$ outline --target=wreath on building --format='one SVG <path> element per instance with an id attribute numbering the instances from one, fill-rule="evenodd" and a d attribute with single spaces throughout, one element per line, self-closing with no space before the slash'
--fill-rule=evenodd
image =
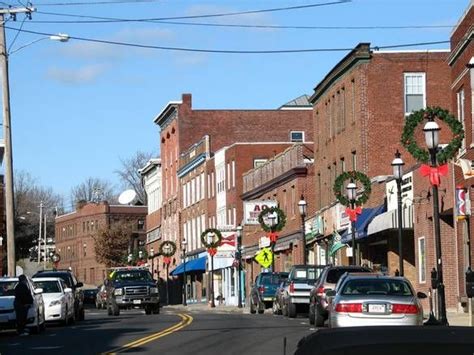
<path id="1" fill-rule="evenodd" d="M 406 119 L 401 139 L 401 143 L 416 160 L 423 163 L 428 163 L 430 156 L 428 150 L 419 147 L 414 137 L 415 129 L 420 123 L 426 119 L 438 119 L 446 123 L 449 127 L 453 135 L 452 139 L 445 148 L 441 149 L 437 154 L 437 160 L 439 164 L 443 164 L 455 157 L 459 149 L 461 148 L 464 137 L 464 131 L 462 123 L 458 120 L 447 110 L 437 107 L 426 107 L 428 108 L 416 111 L 410 114 Z"/>
<path id="2" fill-rule="evenodd" d="M 208 249 L 213 249 L 217 248 L 220 244 L 222 239 L 222 234 L 218 229 L 210 228 L 201 233 L 201 241 L 204 246 Z M 212 234 L 216 237 L 212 239 L 212 242 L 209 242 L 207 236 L 210 234 Z"/>
<path id="3" fill-rule="evenodd" d="M 159 253 L 165 257 L 172 257 L 175 253 L 177 249 L 176 243 L 172 241 L 166 241 L 162 242 L 159 248 Z"/>
<path id="4" fill-rule="evenodd" d="M 361 194 L 359 194 L 354 202 L 355 206 L 359 206 L 367 202 L 371 192 L 371 182 L 367 175 L 361 172 L 357 171 L 348 171 L 341 174 L 336 178 L 333 189 L 336 198 L 343 206 L 350 207 L 351 202 L 345 195 L 342 190 L 346 180 L 356 181 L 360 182 L 363 186 L 363 190 Z"/>
<path id="5" fill-rule="evenodd" d="M 286 223 L 286 216 L 284 212 L 279 208 L 275 206 L 276 207 L 265 208 L 261 211 L 258 217 L 258 221 L 264 231 L 269 232 L 281 231 L 284 227 Z M 267 225 L 264 221 L 265 216 L 269 214 L 274 214 L 272 213 L 277 213 L 278 222 L 273 228 Z"/>

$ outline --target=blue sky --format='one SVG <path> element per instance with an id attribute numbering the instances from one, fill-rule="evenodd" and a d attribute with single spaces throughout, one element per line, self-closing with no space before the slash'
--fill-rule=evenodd
<path id="1" fill-rule="evenodd" d="M 302 94 L 311 94 L 314 87 L 346 52 L 328 52 L 281 54 L 219 54 L 165 51 L 124 47 L 71 40 L 67 43 L 43 40 L 10 55 L 10 75 L 14 168 L 31 172 L 41 185 L 50 186 L 57 192 L 68 196 L 70 189 L 90 176 L 118 183 L 114 172 L 120 165 L 120 159 L 132 156 L 137 150 L 158 153 L 159 132 L 152 120 L 168 101 L 179 100 L 184 92 L 192 93 L 194 108 L 274 108 Z M 243 0 L 197 1 L 169 0 L 101 5 L 45 6 L 49 3 L 85 2 L 87 0 L 38 0 L 32 21 L 25 20 L 23 30 L 47 33 L 66 33 L 70 36 L 160 46 L 229 50 L 266 50 L 324 48 L 351 48 L 360 42 L 370 42 L 374 46 L 449 40 L 451 28 L 353 30 L 326 30 L 268 29 L 190 26 L 137 22 L 87 24 L 81 23 L 47 23 L 34 21 L 74 21 L 87 19 L 44 14 L 44 12 L 117 18 L 148 18 L 199 15 L 274 8 L 319 3 L 311 0 L 263 0 L 251 1 Z M 441 26 L 454 25 L 467 7 L 470 0 L 354 0 L 341 4 L 297 10 L 179 21 L 225 24 L 306 26 L 401 26 L 418 25 Z M 11 50 L 43 37 L 21 32 Z M 16 22 L 9 22 L 7 26 L 20 28 L 24 16 L 19 15 Z M 17 32 L 7 29 L 7 41 L 11 44 Z M 419 47 L 426 48 L 449 48 L 448 44 Z"/>

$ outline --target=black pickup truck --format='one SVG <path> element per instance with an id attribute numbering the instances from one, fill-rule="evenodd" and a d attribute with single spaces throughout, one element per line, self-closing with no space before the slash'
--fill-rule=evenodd
<path id="1" fill-rule="evenodd" d="M 107 280 L 105 281 L 107 298 L 107 305 L 108 315 L 118 316 L 120 313 L 120 309 L 131 308 L 143 308 L 146 314 L 158 314 L 160 310 L 160 295 L 156 284 L 147 268 L 133 267 L 125 267 L 121 268 L 115 268 L 110 270 Z"/>

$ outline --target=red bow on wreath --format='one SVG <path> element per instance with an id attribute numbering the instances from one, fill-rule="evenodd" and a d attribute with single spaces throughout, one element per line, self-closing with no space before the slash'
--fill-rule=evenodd
<path id="1" fill-rule="evenodd" d="M 278 237 L 277 233 L 273 232 L 269 232 L 268 234 L 268 238 L 269 237 L 271 242 L 274 243 L 276 243 Z"/>
<path id="2" fill-rule="evenodd" d="M 171 260 L 171 258 L 169 257 L 165 257 L 164 256 L 163 261 L 165 264 L 170 264 Z"/>
<path id="3" fill-rule="evenodd" d="M 448 165 L 446 164 L 442 165 L 438 167 L 432 167 L 428 165 L 424 164 L 420 166 L 420 172 L 422 176 L 429 176 L 430 182 L 432 186 L 439 186 L 441 181 L 441 176 L 446 176 L 448 173 Z"/>
<path id="4" fill-rule="evenodd" d="M 351 222 L 353 221 L 354 223 L 357 219 L 357 215 L 360 215 L 362 212 L 362 208 L 359 206 L 358 206 L 354 209 L 349 208 L 351 207 L 347 207 L 345 211 L 346 213 L 349 217 Z"/>
<path id="5" fill-rule="evenodd" d="M 210 256 L 212 256 L 216 255 L 217 251 L 217 249 L 215 248 L 210 248 L 207 250 Z"/>

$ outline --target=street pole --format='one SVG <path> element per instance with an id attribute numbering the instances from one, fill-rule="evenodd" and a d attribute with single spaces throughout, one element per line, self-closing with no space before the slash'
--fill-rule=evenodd
<path id="1" fill-rule="evenodd" d="M 43 240 L 44 256 L 43 262 L 44 262 L 43 266 L 43 270 L 46 270 L 47 258 L 47 214 L 45 211 L 44 216 L 44 236 Z"/>
<path id="2" fill-rule="evenodd" d="M 242 268 L 241 263 L 242 259 L 241 254 L 242 236 L 242 232 L 243 228 L 240 224 L 237 228 L 237 253 L 238 269 L 237 267 L 238 273 L 238 308 L 242 308 L 242 286 L 241 282 L 242 282 L 241 278 Z"/>
<path id="3" fill-rule="evenodd" d="M 303 257 L 303 265 L 306 265 L 307 263 L 306 243 L 305 234 L 305 215 L 303 214 L 301 215 L 302 231 L 302 243 Z"/>
<path id="4" fill-rule="evenodd" d="M 215 308 L 214 291 L 214 280 L 213 276 L 214 274 L 214 266 L 213 261 L 214 257 L 215 256 L 211 255 L 211 273 L 210 288 L 211 288 L 210 292 L 211 304 L 211 308 Z"/>
<path id="5" fill-rule="evenodd" d="M 37 263 L 39 266 L 41 262 L 41 248 L 42 230 L 42 219 L 43 207 L 43 203 L 42 200 L 40 204 L 39 223 L 38 244 L 37 257 L 38 258 Z"/>
<path id="6" fill-rule="evenodd" d="M 166 288 L 167 302 L 168 306 L 170 304 L 169 295 L 169 263 L 166 263 Z"/>
<path id="7" fill-rule="evenodd" d="M 401 187 L 402 179 L 397 177 L 396 181 L 397 189 L 398 216 L 398 233 L 399 255 L 399 275 L 403 277 L 404 275 L 404 270 L 403 249 L 403 245 L 402 230 L 403 226 L 402 209 L 402 194 Z"/>
<path id="8" fill-rule="evenodd" d="M 183 300 L 182 302 L 183 306 L 187 306 L 187 300 L 186 289 L 187 285 L 186 272 L 186 262 L 185 258 L 186 252 L 185 246 L 183 246 L 183 292 Z"/>
<path id="9" fill-rule="evenodd" d="M 356 238 L 355 240 L 356 225 L 355 220 L 352 220 L 351 222 L 351 226 L 352 246 L 352 265 L 357 265 L 356 250 Z M 355 205 L 353 200 L 352 199 L 350 203 L 351 205 L 351 209 L 354 210 Z"/>
<path id="10" fill-rule="evenodd" d="M 272 265 L 271 263 L 272 268 L 272 272 L 275 272 L 275 253 L 274 248 L 275 250 L 276 239 L 275 241 L 271 241 L 272 260 Z M 273 226 L 271 228 L 271 233 L 274 234 L 275 232 Z"/>

